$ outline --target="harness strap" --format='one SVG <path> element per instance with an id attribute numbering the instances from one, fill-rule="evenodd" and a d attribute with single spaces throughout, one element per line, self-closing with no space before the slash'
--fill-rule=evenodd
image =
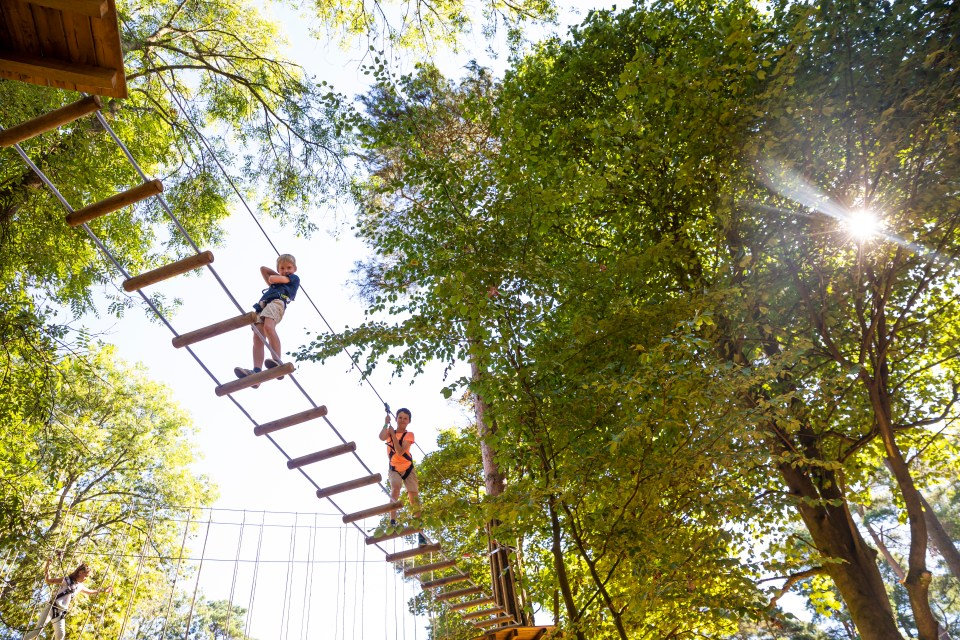
<path id="1" fill-rule="evenodd" d="M 408 453 L 399 454 L 411 463 L 404 473 L 401 474 L 391 463 L 388 467 L 393 471 L 401 475 L 401 479 L 404 480 L 410 475 L 414 467 L 412 456 Z M 396 455 L 396 451 L 392 443 L 388 440 L 387 445 L 389 449 L 387 458 L 392 460 L 393 455 Z M 399 440 L 399 444 L 403 445 L 403 440 L 407 434 L 406 430 L 401 436 Z"/>

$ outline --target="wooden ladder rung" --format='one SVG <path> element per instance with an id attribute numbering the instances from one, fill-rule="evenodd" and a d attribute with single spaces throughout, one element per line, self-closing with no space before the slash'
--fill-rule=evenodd
<path id="1" fill-rule="evenodd" d="M 238 316 L 177 336 L 172 339 L 172 345 L 176 348 L 181 348 L 209 338 L 214 337 L 245 326 L 253 324 L 258 320 L 258 314 L 254 311 Z"/>
<path id="2" fill-rule="evenodd" d="M 501 624 L 506 624 L 514 621 L 513 620 L 512 616 L 499 616 L 491 619 L 473 622 L 471 624 L 476 627 L 481 628 L 485 628 Z"/>
<path id="3" fill-rule="evenodd" d="M 67 223 L 72 227 L 77 227 L 91 220 L 161 193 L 164 189 L 161 180 L 151 180 L 123 192 L 113 195 L 103 200 L 86 206 L 69 213 L 66 217 Z"/>
<path id="4" fill-rule="evenodd" d="M 254 432 L 255 436 L 260 436 L 315 419 L 320 418 L 327 415 L 327 408 L 321 404 L 321 406 L 295 414 L 267 423 L 255 427 Z"/>
<path id="5" fill-rule="evenodd" d="M 449 605 L 449 609 L 453 611 L 458 611 L 486 604 L 490 604 L 495 602 L 494 598 L 490 596 L 460 603 Z"/>
<path id="6" fill-rule="evenodd" d="M 440 550 L 440 544 L 428 544 L 399 552 L 387 554 L 385 558 L 387 562 L 395 562 L 400 561 L 418 556 L 441 551 Z"/>
<path id="7" fill-rule="evenodd" d="M 372 475 L 333 485 L 316 490 L 317 497 L 322 499 L 336 494 L 381 482 L 382 478 L 381 474 L 377 473 Z"/>
<path id="8" fill-rule="evenodd" d="M 227 382 L 215 388 L 215 394 L 219 397 L 233 393 L 260 383 L 293 373 L 295 368 L 293 363 L 285 363 L 280 366 L 270 369 L 265 369 L 261 372 L 252 374 L 248 376 Z"/>
<path id="9" fill-rule="evenodd" d="M 445 601 L 461 597 L 483 593 L 483 588 L 478 586 L 471 587 L 465 588 L 435 595 L 435 599 L 438 601 Z"/>
<path id="10" fill-rule="evenodd" d="M 89 96 L 80 100 L 10 128 L 0 131 L 0 147 L 9 147 L 78 119 L 101 108 L 102 104 L 99 96 Z"/>
<path id="11" fill-rule="evenodd" d="M 402 505 L 402 501 L 395 501 L 351 514 L 344 515 L 342 518 L 343 523 L 347 524 L 373 516 L 380 515 L 391 511 L 398 510 Z"/>
<path id="12" fill-rule="evenodd" d="M 405 568 L 403 572 L 404 577 L 410 577 L 419 575 L 452 567 L 456 565 L 456 560 L 444 560 L 438 562 Z"/>
<path id="13" fill-rule="evenodd" d="M 456 583 L 470 580 L 470 576 L 465 574 L 458 574 L 427 581 L 421 583 L 421 588 L 425 590 Z"/>
<path id="14" fill-rule="evenodd" d="M 471 620 L 484 617 L 490 615 L 495 615 L 503 613 L 505 610 L 501 607 L 496 607 L 484 610 L 461 614 L 464 620 Z"/>
<path id="15" fill-rule="evenodd" d="M 306 455 L 295 459 L 288 460 L 286 464 L 289 469 L 295 469 L 317 462 L 356 451 L 357 446 L 355 442 L 350 442 Z"/>
<path id="16" fill-rule="evenodd" d="M 213 263 L 214 257 L 212 251 L 206 251 L 163 266 L 126 280 L 123 284 L 123 289 L 128 292 L 132 292 L 161 281 Z"/>
<path id="17" fill-rule="evenodd" d="M 387 534 L 380 536 L 368 536 L 364 539 L 367 545 L 376 544 L 380 542 L 421 533 L 423 529 L 416 527 L 407 527 L 398 532 Z"/>

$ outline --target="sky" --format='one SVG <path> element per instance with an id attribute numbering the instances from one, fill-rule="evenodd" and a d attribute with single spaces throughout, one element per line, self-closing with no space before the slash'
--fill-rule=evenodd
<path id="1" fill-rule="evenodd" d="M 104 315 L 84 317 L 83 323 L 105 341 L 116 345 L 121 359 L 142 363 L 153 379 L 169 386 L 176 401 L 190 413 L 197 428 L 196 442 L 202 457 L 194 467 L 220 489 L 214 511 L 204 512 L 209 524 L 187 545 L 197 567 L 204 558 L 199 587 L 208 597 L 231 598 L 240 606 L 255 603 L 249 626 L 252 637 L 425 638 L 424 622 L 405 613 L 403 601 L 415 594 L 416 586 L 396 579 L 381 552 L 363 544 L 360 532 L 344 526 L 331 503 L 316 499 L 313 487 L 297 472 L 286 469 L 284 456 L 266 441 L 253 435 L 253 424 L 226 398 L 215 397 L 213 381 L 184 350 L 172 348 L 168 329 L 137 308 L 118 319 Z M 278 329 L 285 353 L 297 349 L 326 326 L 306 298 L 307 293 L 335 331 L 364 321 L 364 307 L 349 284 L 351 269 L 369 250 L 348 231 L 352 213 L 347 202 L 336 210 L 316 211 L 313 219 L 321 229 L 305 239 L 267 219 L 259 219 L 280 251 L 296 255 L 302 290 Z M 386 449 L 377 437 L 384 415 L 382 404 L 344 355 L 324 364 L 299 362 L 295 377 L 316 403 L 327 406 L 329 420 L 345 439 L 357 443 L 357 455 L 375 472 L 385 473 Z M 412 409 L 411 429 L 416 435 L 415 459 L 434 449 L 438 430 L 470 424 L 470 410 L 441 396 L 440 389 L 447 383 L 440 363 L 415 379 L 393 377 L 385 364 L 377 369 L 370 380 L 394 411 L 403 405 Z M 214 268 L 247 312 L 264 286 L 259 274 L 260 265 L 274 266 L 275 254 L 246 210 L 238 204 L 224 226 L 226 241 L 214 249 Z M 344 50 L 310 36 L 311 19 L 289 8 L 271 6 L 289 41 L 289 56 L 348 96 L 363 92 L 367 79 L 359 70 L 364 50 Z M 163 282 L 148 289 L 184 301 L 170 321 L 180 334 L 239 314 L 208 270 Z M 311 408 L 290 378 L 236 393 L 237 400 L 261 423 Z M 243 329 L 194 345 L 196 353 L 222 383 L 232 379 L 234 366 L 251 367 L 251 331 Z M 468 38 L 463 54 L 443 53 L 435 60 L 448 76 L 457 76 L 473 58 L 501 73 L 506 62 L 505 48 L 476 35 Z M 279 445 L 294 458 L 340 443 L 324 421 L 313 421 L 274 434 Z M 349 455 L 310 466 L 309 474 L 323 486 L 366 475 L 362 465 Z M 334 497 L 345 512 L 358 511 L 387 501 L 375 485 Z M 565 8 L 562 24 L 574 24 L 586 10 L 585 6 Z M 415 62 L 411 57 L 396 60 L 401 68 Z M 451 379 L 465 374 L 465 368 L 448 373 Z M 377 518 L 362 523 L 367 530 L 377 525 Z M 389 552 L 404 546 L 400 540 L 390 544 Z M 500 48 L 500 58 L 491 59 L 490 51 Z"/>

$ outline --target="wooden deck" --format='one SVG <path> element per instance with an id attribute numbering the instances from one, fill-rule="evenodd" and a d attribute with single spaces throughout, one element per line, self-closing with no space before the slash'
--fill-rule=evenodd
<path id="1" fill-rule="evenodd" d="M 516 626 L 501 627 L 490 631 L 479 637 L 475 640 L 548 640 L 556 627 L 550 626 L 537 626 L 533 627 L 516 625 Z"/>
<path id="2" fill-rule="evenodd" d="M 0 5 L 0 77 L 36 84 L 119 98 L 127 96 L 115 0 L 1 0 Z"/>

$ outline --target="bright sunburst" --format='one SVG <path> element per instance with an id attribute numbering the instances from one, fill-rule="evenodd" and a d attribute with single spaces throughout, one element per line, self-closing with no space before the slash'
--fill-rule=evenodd
<path id="1" fill-rule="evenodd" d="M 882 233 L 882 223 L 875 213 L 867 209 L 860 209 L 852 211 L 842 222 L 847 230 L 854 239 L 861 242 L 869 240 Z"/>

